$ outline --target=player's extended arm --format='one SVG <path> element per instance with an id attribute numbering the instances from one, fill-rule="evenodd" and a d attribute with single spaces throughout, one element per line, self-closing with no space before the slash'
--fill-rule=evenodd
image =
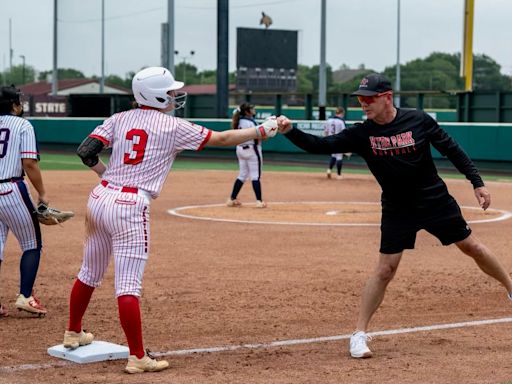
<path id="1" fill-rule="evenodd" d="M 209 146 L 233 146 L 249 140 L 258 139 L 265 139 L 276 135 L 278 127 L 277 119 L 274 117 L 270 117 L 261 124 L 255 127 L 223 131 L 221 132 L 213 131 L 206 145 Z"/>
<path id="2" fill-rule="evenodd" d="M 42 202 L 43 203 L 47 204 L 48 202 L 44 185 L 40 169 L 38 163 L 37 159 L 27 158 L 22 158 L 22 164 L 23 168 L 29 179 L 36 190 L 38 194 L 38 204 Z"/>
<path id="3" fill-rule="evenodd" d="M 100 160 L 98 155 L 104 147 L 104 143 L 97 138 L 87 137 L 80 145 L 77 150 L 77 154 L 81 159 L 83 163 L 97 173 L 100 178 L 106 169 L 105 164 Z"/>

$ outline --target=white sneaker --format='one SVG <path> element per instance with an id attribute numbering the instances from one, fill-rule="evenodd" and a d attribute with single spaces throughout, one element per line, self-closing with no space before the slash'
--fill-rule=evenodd
<path id="1" fill-rule="evenodd" d="M 371 337 L 366 334 L 366 333 L 362 331 L 358 331 L 353 333 L 350 339 L 350 353 L 353 358 L 367 358 L 372 357 L 372 352 L 368 347 L 366 342 L 371 341 Z"/>

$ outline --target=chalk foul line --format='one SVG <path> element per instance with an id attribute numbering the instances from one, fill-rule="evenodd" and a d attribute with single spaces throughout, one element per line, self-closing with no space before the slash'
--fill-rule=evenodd
<path id="1" fill-rule="evenodd" d="M 282 346 L 288 346 L 328 342 L 349 339 L 352 334 L 338 335 L 300 339 L 280 340 L 267 343 L 254 343 L 235 345 L 229 345 L 212 347 L 185 349 L 163 352 L 151 352 L 156 356 L 160 357 L 169 356 L 179 356 L 197 354 L 214 353 L 234 351 L 246 349 L 264 349 Z M 477 320 L 472 321 L 430 325 L 378 331 L 368 333 L 369 336 L 379 336 L 442 330 L 507 323 L 512 322 L 512 317 L 506 317 L 504 318 Z M 26 364 L 14 366 L 0 366 L 0 373 L 13 373 L 23 371 L 54 368 L 75 364 L 68 361 L 55 361 L 57 362 L 38 364 Z"/>
<path id="2" fill-rule="evenodd" d="M 321 337 L 301 339 L 281 340 L 268 343 L 257 343 L 225 346 L 204 348 L 186 349 L 157 353 L 154 355 L 161 356 L 168 356 L 187 355 L 197 353 L 210 353 L 232 351 L 243 349 L 262 349 L 283 346 L 288 346 L 306 344 L 318 343 L 350 339 L 351 334 L 346 334 L 342 335 L 328 336 Z M 375 336 L 392 335 L 427 331 L 442 330 L 469 327 L 505 323 L 512 322 L 512 317 L 481 320 L 442 324 L 386 330 L 372 332 L 368 332 L 368 336 Z"/>

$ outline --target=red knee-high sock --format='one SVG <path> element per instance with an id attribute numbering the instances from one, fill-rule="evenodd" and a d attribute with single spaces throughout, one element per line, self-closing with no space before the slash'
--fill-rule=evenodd
<path id="1" fill-rule="evenodd" d="M 87 285 L 83 283 L 78 279 L 76 279 L 71 292 L 70 297 L 70 310 L 69 315 L 68 330 L 76 332 L 81 332 L 82 328 L 81 322 L 90 301 L 90 299 L 95 288 Z"/>
<path id="2" fill-rule="evenodd" d="M 141 319 L 139 300 L 137 296 L 131 295 L 118 296 L 118 305 L 120 321 L 123 329 L 126 336 L 130 352 L 130 355 L 136 355 L 139 359 L 143 357 L 145 353 L 144 350 L 143 343 Z"/>

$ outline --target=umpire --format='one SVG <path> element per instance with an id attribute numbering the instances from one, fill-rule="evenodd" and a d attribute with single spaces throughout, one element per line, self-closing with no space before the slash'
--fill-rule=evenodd
<path id="1" fill-rule="evenodd" d="M 395 275 L 404 250 L 414 248 L 417 231 L 424 229 L 439 239 L 443 245 L 455 244 L 462 252 L 473 258 L 481 270 L 501 283 L 506 289 L 510 299 L 512 295 L 512 280 L 500 262 L 482 242 L 475 237 L 462 215 L 459 205 L 449 193 L 446 184 L 439 176 L 431 155 L 430 144 L 451 161 L 458 170 L 472 183 L 477 201 L 485 211 L 491 203 L 490 195 L 472 161 L 457 143 L 427 114 L 422 111 L 396 108 L 393 103 L 393 91 L 389 80 L 380 74 L 370 74 L 362 79 L 358 90 L 351 95 L 355 95 L 368 119 L 335 135 L 324 137 L 307 134 L 291 126 L 290 120 L 280 123 L 280 131 L 293 143 L 307 152 L 321 154 L 353 152 L 359 154 L 366 162 L 370 170 L 382 188 L 381 201 L 382 209 L 380 254 L 377 265 L 367 281 L 362 293 L 362 299 L 356 329 L 350 340 L 350 355 L 355 358 L 371 357 L 372 353 L 367 344 L 369 337 L 366 333 L 369 322 L 383 300 L 386 288 Z"/>

